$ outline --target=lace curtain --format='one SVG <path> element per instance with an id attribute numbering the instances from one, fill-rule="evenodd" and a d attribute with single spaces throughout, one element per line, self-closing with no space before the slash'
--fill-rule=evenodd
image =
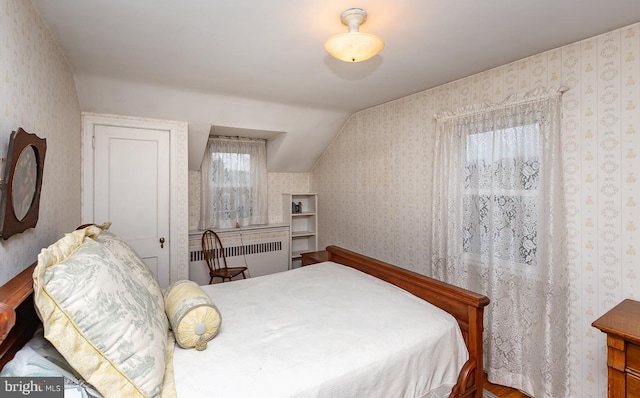
<path id="1" fill-rule="evenodd" d="M 550 90 L 542 89 L 520 96 L 512 96 L 499 105 L 476 105 L 436 115 L 437 131 L 434 166 L 433 239 L 433 273 L 437 278 L 487 295 L 492 300 L 485 312 L 484 361 L 489 380 L 494 383 L 515 387 L 535 397 L 568 397 L 568 275 L 566 259 L 566 236 L 561 154 L 561 89 Z"/>
<path id="2" fill-rule="evenodd" d="M 202 164 L 201 179 L 201 207 L 199 229 L 221 229 L 258 224 L 264 224 L 268 223 L 266 148 L 265 140 L 258 140 L 242 138 L 209 137 Z"/>

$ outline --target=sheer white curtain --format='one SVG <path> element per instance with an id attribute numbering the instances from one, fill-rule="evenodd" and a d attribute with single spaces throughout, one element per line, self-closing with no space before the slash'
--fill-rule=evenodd
<path id="1" fill-rule="evenodd" d="M 537 90 L 523 95 L 515 95 L 498 105 L 476 105 L 436 115 L 437 133 L 434 164 L 433 247 L 433 276 L 446 281 L 487 295 L 492 301 L 485 313 L 485 369 L 491 382 L 516 387 L 535 397 L 568 397 L 568 273 L 566 259 L 566 236 L 561 153 L 561 96 L 563 88 Z"/>
<path id="2" fill-rule="evenodd" d="M 213 228 L 217 229 L 234 228 L 236 223 L 240 226 L 246 226 L 256 224 L 266 224 L 268 220 L 266 155 L 266 144 L 265 140 L 242 138 L 218 137 L 209 137 L 201 169 L 201 207 L 199 229 Z"/>

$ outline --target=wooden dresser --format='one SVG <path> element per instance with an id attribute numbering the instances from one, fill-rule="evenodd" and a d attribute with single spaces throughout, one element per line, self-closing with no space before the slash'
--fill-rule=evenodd
<path id="1" fill-rule="evenodd" d="M 607 334 L 608 360 L 608 398 L 629 397 L 640 397 L 640 302 L 626 299 L 591 324 Z"/>

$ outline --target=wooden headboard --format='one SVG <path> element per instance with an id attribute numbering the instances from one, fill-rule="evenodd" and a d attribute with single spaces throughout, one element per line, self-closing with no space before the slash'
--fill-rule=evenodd
<path id="1" fill-rule="evenodd" d="M 0 331 L 2 339 L 0 346 L 0 368 L 4 367 L 7 362 L 12 359 L 16 352 L 29 341 L 40 324 L 40 320 L 36 314 L 33 302 L 33 281 L 32 276 L 36 263 L 34 263 L 4 285 L 0 287 L 0 308 Z"/>

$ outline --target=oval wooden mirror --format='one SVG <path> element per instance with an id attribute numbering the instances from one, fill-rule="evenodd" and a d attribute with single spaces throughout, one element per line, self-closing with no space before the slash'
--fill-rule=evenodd
<path id="1" fill-rule="evenodd" d="M 0 234 L 5 240 L 15 234 L 23 232 L 28 229 L 36 226 L 39 214 L 39 205 L 43 173 L 44 160 L 46 149 L 46 140 L 19 128 L 11 134 L 2 184 L 2 195 L 0 199 Z"/>

